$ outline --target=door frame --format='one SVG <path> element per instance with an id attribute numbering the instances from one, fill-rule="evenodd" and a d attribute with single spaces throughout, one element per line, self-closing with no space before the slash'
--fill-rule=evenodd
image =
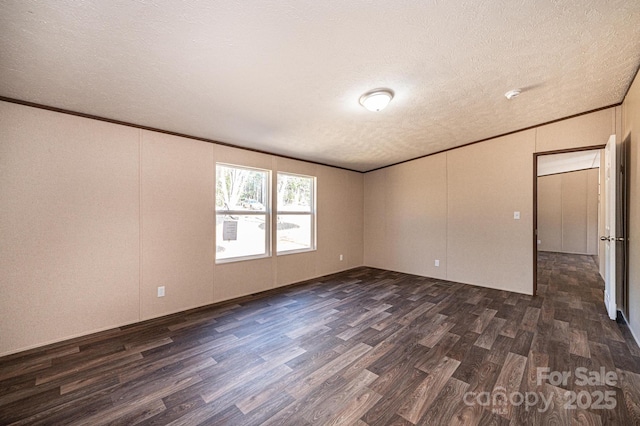
<path id="1" fill-rule="evenodd" d="M 562 149 L 549 151 L 537 152 L 533 153 L 533 226 L 532 230 L 533 242 L 533 296 L 537 296 L 537 276 L 538 248 L 537 240 L 538 216 L 538 175 L 538 157 L 540 156 L 584 151 L 600 149 L 605 149 L 606 143 L 601 145 L 597 145 L 581 147 Z"/>
<path id="2" fill-rule="evenodd" d="M 629 301 L 628 297 L 629 287 L 629 231 L 630 209 L 629 196 L 630 198 L 630 161 L 631 135 L 629 134 L 617 144 L 618 152 L 617 151 L 619 170 L 616 171 L 616 176 L 619 180 L 617 185 L 616 204 L 617 213 L 616 216 L 616 237 L 622 238 L 622 241 L 616 238 L 616 290 L 617 307 L 624 317 L 625 321 L 629 323 L 628 319 L 629 315 Z"/>

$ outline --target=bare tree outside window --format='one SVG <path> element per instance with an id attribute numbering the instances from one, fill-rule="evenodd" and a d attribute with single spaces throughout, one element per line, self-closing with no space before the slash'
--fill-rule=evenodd
<path id="1" fill-rule="evenodd" d="M 279 255 L 289 252 L 303 251 L 315 249 L 315 177 L 305 176 L 286 173 L 278 173 L 277 186 L 277 251 Z"/>
<path id="2" fill-rule="evenodd" d="M 268 228 L 270 223 L 269 203 L 270 171 L 223 164 L 216 164 L 216 261 L 242 260 L 252 258 L 270 256 L 270 245 Z"/>
<path id="3" fill-rule="evenodd" d="M 254 169 L 241 168 L 232 166 L 218 165 L 217 168 L 216 199 L 216 205 L 217 209 L 236 210 L 248 209 L 255 210 L 263 210 L 266 203 L 266 190 L 267 188 L 265 171 Z M 259 208 L 255 202 L 262 204 L 263 208 Z M 250 202 L 254 202 L 253 208 L 249 207 Z"/>

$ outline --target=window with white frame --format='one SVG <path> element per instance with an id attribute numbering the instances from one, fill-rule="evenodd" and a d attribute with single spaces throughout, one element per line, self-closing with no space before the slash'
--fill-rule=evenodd
<path id="1" fill-rule="evenodd" d="M 315 240 L 316 224 L 316 201 L 315 197 L 316 183 L 315 177 L 279 172 L 277 176 L 277 254 L 284 254 L 302 251 L 315 250 L 316 244 Z"/>
<path id="2" fill-rule="evenodd" d="M 270 255 L 270 191 L 271 171 L 219 163 L 216 166 L 216 261 L 221 262 L 242 260 L 254 258 L 266 257 Z"/>

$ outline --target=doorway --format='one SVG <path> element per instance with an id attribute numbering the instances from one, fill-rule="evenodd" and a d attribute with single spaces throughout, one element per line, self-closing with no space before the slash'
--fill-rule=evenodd
<path id="1" fill-rule="evenodd" d="M 604 145 L 538 153 L 534 153 L 534 172 L 533 265 L 533 294 L 537 295 L 539 278 L 538 267 L 538 251 L 581 254 L 602 257 L 598 238 L 602 223 L 599 205 L 600 160 Z"/>

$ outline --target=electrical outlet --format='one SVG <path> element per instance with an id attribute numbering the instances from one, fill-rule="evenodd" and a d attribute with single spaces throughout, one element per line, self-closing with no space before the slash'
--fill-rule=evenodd
<path id="1" fill-rule="evenodd" d="M 341 253 L 339 256 L 339 260 L 342 261 L 343 261 L 343 256 Z"/>
<path id="2" fill-rule="evenodd" d="M 515 220 L 519 220 L 520 218 L 520 212 L 518 211 L 514 211 L 514 218 Z"/>
<path id="3" fill-rule="evenodd" d="M 438 267 L 440 266 L 440 262 L 439 260 L 435 260 L 435 266 Z"/>
<path id="4" fill-rule="evenodd" d="M 159 286 L 157 289 L 157 297 L 164 297 L 165 295 L 165 287 L 163 286 Z"/>

